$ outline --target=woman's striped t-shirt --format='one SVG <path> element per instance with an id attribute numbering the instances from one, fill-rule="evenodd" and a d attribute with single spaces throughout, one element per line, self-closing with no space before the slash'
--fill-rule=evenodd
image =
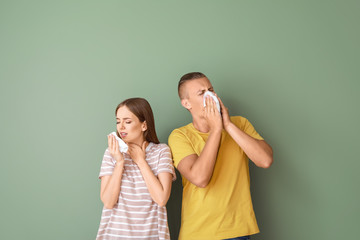
<path id="1" fill-rule="evenodd" d="M 153 201 L 151 197 L 145 182 L 137 165 L 132 160 L 129 155 L 125 153 L 124 156 L 125 163 L 121 183 L 121 187 L 118 202 L 113 209 L 109 209 L 103 208 L 100 224 L 96 240 L 131 239 L 170 239 L 170 236 L 167 221 L 167 214 L 166 207 L 161 207 Z M 176 178 L 170 150 L 166 144 L 160 144 L 150 143 L 146 149 L 146 160 L 156 177 L 160 173 L 167 172 L 173 175 L 173 180 L 177 179 Z M 115 164 L 115 160 L 111 156 L 107 148 L 102 161 L 99 178 L 108 175 L 112 175 Z"/>

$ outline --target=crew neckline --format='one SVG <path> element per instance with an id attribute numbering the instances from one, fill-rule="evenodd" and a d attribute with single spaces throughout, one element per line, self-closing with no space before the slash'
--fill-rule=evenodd
<path id="1" fill-rule="evenodd" d="M 198 130 L 197 130 L 193 124 L 193 122 L 192 122 L 188 124 L 190 125 L 190 127 L 198 133 L 201 134 L 205 135 L 209 135 L 210 132 L 204 133 L 206 132 L 202 132 Z M 223 128 L 222 131 L 222 135 L 224 131 L 224 130 Z"/>

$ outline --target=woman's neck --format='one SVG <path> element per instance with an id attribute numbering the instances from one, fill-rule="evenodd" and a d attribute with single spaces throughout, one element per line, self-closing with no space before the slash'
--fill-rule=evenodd
<path id="1" fill-rule="evenodd" d="M 148 142 L 143 138 L 139 139 L 137 139 L 133 141 L 129 142 L 130 143 L 135 144 L 141 147 L 143 146 L 141 145 L 145 142 L 143 141 L 146 141 L 145 145 L 145 149 L 149 144 L 149 142 Z"/>

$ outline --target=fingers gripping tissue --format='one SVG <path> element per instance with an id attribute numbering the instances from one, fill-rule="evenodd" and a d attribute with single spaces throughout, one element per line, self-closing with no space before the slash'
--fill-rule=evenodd
<path id="1" fill-rule="evenodd" d="M 128 150 L 128 146 L 122 139 L 117 136 L 116 132 L 113 132 L 110 134 L 114 135 L 119 144 L 119 151 L 123 153 L 126 153 Z"/>
<path id="2" fill-rule="evenodd" d="M 212 98 L 215 102 L 218 110 L 219 112 L 220 113 L 221 113 L 220 109 L 220 105 L 218 100 L 214 93 L 209 91 L 206 91 L 204 94 L 203 103 L 205 108 L 206 104 L 206 98 L 207 96 L 212 97 Z"/>

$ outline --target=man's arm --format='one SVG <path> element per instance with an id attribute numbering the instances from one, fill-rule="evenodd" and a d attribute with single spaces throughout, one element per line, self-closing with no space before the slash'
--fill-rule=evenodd
<path id="1" fill-rule="evenodd" d="M 210 132 L 208 139 L 200 155 L 200 156 L 193 154 L 186 157 L 181 160 L 177 168 L 183 176 L 193 184 L 199 187 L 203 188 L 207 186 L 210 181 L 214 168 L 216 161 L 217 154 L 221 137 L 221 129 L 216 131 Z"/>
<path id="2" fill-rule="evenodd" d="M 207 186 L 211 179 L 216 161 L 218 149 L 220 144 L 222 128 L 223 128 L 222 123 L 221 116 L 216 107 L 215 103 L 212 99 L 206 98 L 206 106 L 204 109 L 204 116 L 207 121 L 208 125 L 210 129 L 208 138 L 204 147 L 200 155 L 192 154 L 182 159 L 179 163 L 177 168 L 183 176 L 193 184 L 199 187 L 203 188 Z"/>
<path id="3" fill-rule="evenodd" d="M 240 129 L 234 124 L 230 123 L 224 128 L 231 136 L 235 141 L 243 150 L 249 158 L 254 162 L 256 166 L 264 168 L 269 168 L 273 161 L 273 152 L 271 146 L 263 140 L 259 140 L 252 137 L 247 134 Z"/>
<path id="4" fill-rule="evenodd" d="M 269 168 L 273 162 L 273 152 L 271 146 L 263 140 L 259 140 L 252 137 L 240 129 L 233 123 L 230 120 L 228 109 L 224 105 L 220 98 L 219 100 L 222 112 L 223 120 L 223 124 L 225 129 L 234 140 L 243 150 L 248 157 L 253 161 L 256 166 L 264 168 Z"/>

